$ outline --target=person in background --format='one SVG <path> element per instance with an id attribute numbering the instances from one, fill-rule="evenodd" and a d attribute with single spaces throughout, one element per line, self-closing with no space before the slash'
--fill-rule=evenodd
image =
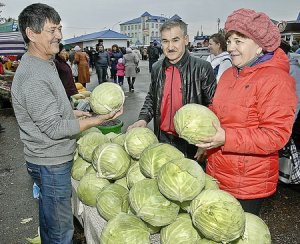
<path id="1" fill-rule="evenodd" d="M 107 81 L 107 71 L 109 64 L 109 54 L 104 49 L 104 47 L 105 46 L 96 44 L 95 60 L 95 64 L 97 76 L 98 78 L 98 83 L 100 84 Z"/>
<path id="2" fill-rule="evenodd" d="M 176 111 L 186 104 L 193 103 L 201 104 L 207 106 L 211 103 L 216 87 L 216 80 L 211 65 L 206 61 L 191 55 L 187 49 L 189 41 L 187 33 L 187 26 L 182 20 L 168 20 L 161 26 L 160 31 L 162 47 L 165 58 L 157 61 L 153 66 L 151 74 L 151 83 L 142 108 L 139 114 L 138 121 L 128 127 L 128 130 L 135 127 L 146 127 L 149 122 L 153 119 L 154 125 L 154 131 L 160 142 L 168 143 L 174 146 L 184 153 L 186 157 L 194 159 L 197 149 L 194 145 L 190 145 L 187 141 L 179 137 L 175 130 L 173 120 Z"/>
<path id="3" fill-rule="evenodd" d="M 138 57 L 133 53 L 131 48 L 126 48 L 126 53 L 123 58 L 123 62 L 125 66 L 125 76 L 126 76 L 129 87 L 129 92 L 134 92 L 134 85 L 136 78 L 136 68 L 139 62 Z"/>
<path id="4" fill-rule="evenodd" d="M 208 47 L 209 45 L 209 38 L 205 38 L 202 44 L 202 47 Z"/>
<path id="5" fill-rule="evenodd" d="M 118 45 L 114 44 L 112 47 L 112 51 L 110 55 L 111 77 L 114 83 L 117 83 L 117 67 L 116 67 L 118 63 L 118 59 L 122 58 L 123 56 L 122 52 L 119 49 Z"/>
<path id="6" fill-rule="evenodd" d="M 215 75 L 218 83 L 221 76 L 226 69 L 232 66 L 230 54 L 225 50 L 227 49 L 226 44 L 225 38 L 222 34 L 216 33 L 218 34 L 213 34 L 209 39 L 209 43 L 208 48 L 211 54 L 208 56 L 207 61 L 211 63 Z"/>
<path id="7" fill-rule="evenodd" d="M 70 67 L 67 63 L 66 57 L 67 59 L 67 53 L 62 43 L 59 43 L 59 51 L 55 56 L 54 62 L 56 66 L 58 73 L 64 87 L 69 100 L 71 96 L 78 93 L 74 81 L 71 68 Z"/>
<path id="8" fill-rule="evenodd" d="M 89 62 L 89 58 L 87 53 L 86 52 L 82 52 L 80 47 L 79 46 L 75 46 L 74 48 L 75 52 L 74 63 L 78 65 L 78 82 L 82 84 L 85 88 L 86 87 L 86 83 L 89 83 L 90 81 Z"/>
<path id="9" fill-rule="evenodd" d="M 296 93 L 298 98 L 297 109 L 296 107 L 296 112 L 295 114 L 297 115 L 300 109 L 300 66 L 299 62 L 296 58 L 291 55 L 292 49 L 291 51 L 291 47 L 287 41 L 283 40 L 281 40 L 280 48 L 286 53 L 289 59 L 290 73 L 291 76 L 295 79 L 296 83 Z M 300 147 L 299 148 L 300 150 Z"/>
<path id="10" fill-rule="evenodd" d="M 125 73 L 125 67 L 123 63 L 123 59 L 121 58 L 119 58 L 118 61 L 118 63 L 116 67 L 117 69 L 117 76 L 118 84 L 121 86 L 123 86 L 124 79 Z"/>
<path id="11" fill-rule="evenodd" d="M 139 49 L 135 47 L 131 47 L 132 51 L 138 58 L 138 60 L 141 60 L 142 58 L 142 56 Z"/>
<path id="12" fill-rule="evenodd" d="M 216 135 L 210 138 L 203 139 L 203 143 L 197 145 L 202 151 L 207 150 L 208 158 L 205 172 L 218 180 L 220 189 L 227 191 L 238 199 L 245 211 L 258 215 L 264 199 L 275 193 L 278 181 L 278 151 L 286 144 L 290 137 L 294 120 L 297 99 L 294 79 L 290 76 L 288 59 L 284 52 L 279 48 L 281 37 L 278 29 L 266 14 L 248 9 L 239 9 L 230 14 L 225 23 L 227 50 L 231 56 L 233 66 L 225 71 L 219 81 L 212 105 L 210 107 L 220 120 L 220 125 L 213 125 L 216 129 Z"/>
<path id="13" fill-rule="evenodd" d="M 75 56 L 75 51 L 73 47 L 69 52 L 69 60 L 71 67 L 73 65 Z"/>
<path id="14" fill-rule="evenodd" d="M 103 39 L 98 39 L 98 41 L 99 47 L 100 45 L 104 46 L 104 42 Z"/>
<path id="15" fill-rule="evenodd" d="M 147 60 L 148 59 L 147 50 L 146 48 L 142 48 L 142 60 Z"/>
<path id="16" fill-rule="evenodd" d="M 297 41 L 298 40 L 293 40 L 292 43 L 291 51 L 294 52 L 295 52 L 299 49 L 299 45 Z"/>
<path id="17" fill-rule="evenodd" d="M 122 109 L 106 115 L 92 117 L 89 113 L 75 110 L 73 111 L 55 67 L 52 57 L 59 52 L 59 44 L 62 39 L 62 33 L 61 18 L 55 9 L 45 4 L 38 3 L 27 6 L 20 14 L 18 20 L 20 31 L 28 48 L 27 52 L 23 55 L 22 60 L 15 74 L 11 90 L 13 108 L 19 127 L 20 137 L 24 145 L 24 152 L 27 170 L 34 182 L 39 188 L 39 226 L 41 243 L 56 243 L 71 244 L 74 230 L 71 200 L 72 191 L 71 178 L 71 170 L 73 157 L 76 145 L 75 135 L 82 131 L 105 122 L 122 114 Z"/>
<path id="18" fill-rule="evenodd" d="M 158 60 L 159 56 L 159 50 L 155 47 L 153 42 L 150 42 L 150 46 L 148 47 L 147 52 L 149 60 L 149 71 L 151 74 L 153 64 Z M 157 43 L 156 44 L 157 46 Z"/>

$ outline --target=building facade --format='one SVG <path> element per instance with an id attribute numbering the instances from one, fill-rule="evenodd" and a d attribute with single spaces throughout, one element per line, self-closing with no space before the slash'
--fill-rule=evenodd
<path id="1" fill-rule="evenodd" d="M 156 41 L 160 42 L 160 37 L 159 30 L 161 26 L 166 20 L 171 19 L 182 19 L 177 15 L 172 16 L 174 17 L 168 18 L 161 16 L 154 16 L 146 12 L 139 17 L 125 22 L 120 24 L 120 32 L 123 34 L 128 36 L 129 38 L 130 45 L 139 46 L 145 45 L 149 45 L 151 41 Z"/>

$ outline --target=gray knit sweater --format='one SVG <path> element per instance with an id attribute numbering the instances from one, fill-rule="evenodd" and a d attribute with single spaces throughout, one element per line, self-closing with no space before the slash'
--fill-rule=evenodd
<path id="1" fill-rule="evenodd" d="M 42 165 L 57 165 L 72 160 L 74 151 L 76 146 L 76 141 L 70 137 L 80 132 L 79 121 L 75 119 L 72 108 L 68 99 L 61 81 L 59 77 L 53 60 L 46 61 L 25 53 L 15 74 L 11 89 L 12 101 L 14 110 L 20 129 L 20 136 L 24 146 L 25 160 L 32 163 Z"/>

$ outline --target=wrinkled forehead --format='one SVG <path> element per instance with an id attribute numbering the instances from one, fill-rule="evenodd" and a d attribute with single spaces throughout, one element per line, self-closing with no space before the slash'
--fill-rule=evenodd
<path id="1" fill-rule="evenodd" d="M 51 29 L 60 28 L 62 27 L 61 23 L 55 23 L 52 21 L 48 19 L 47 18 L 44 25 L 44 29 L 51 28 Z"/>
<path id="2" fill-rule="evenodd" d="M 176 27 L 167 28 L 162 31 L 161 34 L 161 39 L 167 40 L 177 38 L 181 38 L 185 37 L 184 32 L 180 27 L 176 26 Z"/>

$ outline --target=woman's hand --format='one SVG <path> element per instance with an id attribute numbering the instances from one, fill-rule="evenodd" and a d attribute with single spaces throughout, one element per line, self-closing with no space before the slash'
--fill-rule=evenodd
<path id="1" fill-rule="evenodd" d="M 216 132 L 215 136 L 208 138 L 202 140 L 202 143 L 196 144 L 196 146 L 202 149 L 206 150 L 216 148 L 221 146 L 225 144 L 225 131 L 220 125 L 213 123 L 213 125 L 215 128 L 217 132 Z"/>

